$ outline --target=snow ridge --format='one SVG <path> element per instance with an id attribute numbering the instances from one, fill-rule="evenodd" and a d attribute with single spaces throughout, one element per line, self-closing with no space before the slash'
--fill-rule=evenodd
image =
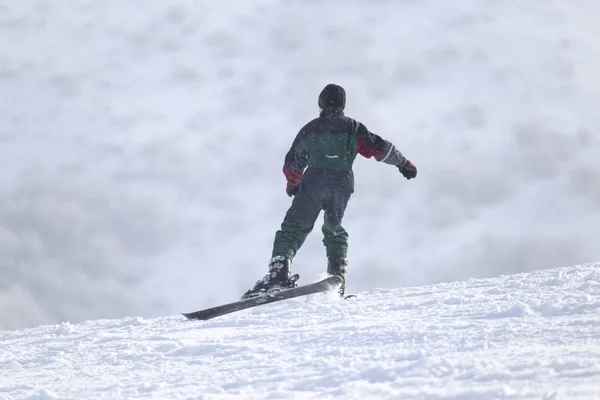
<path id="1" fill-rule="evenodd" d="M 428 286 L 393 289 L 380 289 L 359 294 L 359 299 L 341 301 L 331 295 L 319 295 L 273 304 L 205 322 L 189 322 L 178 316 L 152 319 L 136 318 L 91 321 L 79 324 L 66 323 L 0 333 L 0 398 L 4 400 L 23 399 L 132 398 L 261 399 L 271 398 L 318 399 L 423 399 L 427 400 L 518 399 L 594 399 L 600 388 L 600 264 L 591 264 L 485 279 L 473 279 Z"/>

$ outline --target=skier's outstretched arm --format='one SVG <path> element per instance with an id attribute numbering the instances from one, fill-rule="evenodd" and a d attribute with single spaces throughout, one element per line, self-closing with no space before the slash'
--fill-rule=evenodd
<path id="1" fill-rule="evenodd" d="M 358 142 L 357 149 L 360 154 L 366 158 L 374 157 L 377 161 L 396 166 L 406 179 L 410 179 L 415 178 L 417 174 L 416 166 L 411 162 L 390 142 L 371 132 L 362 123 L 358 123 L 357 132 Z"/>
<path id="2" fill-rule="evenodd" d="M 283 172 L 287 180 L 286 192 L 290 197 L 295 195 L 298 192 L 301 179 L 308 162 L 307 154 L 301 150 L 299 145 L 304 134 L 304 130 L 301 130 L 297 135 L 290 149 L 286 155 L 283 168 Z"/>

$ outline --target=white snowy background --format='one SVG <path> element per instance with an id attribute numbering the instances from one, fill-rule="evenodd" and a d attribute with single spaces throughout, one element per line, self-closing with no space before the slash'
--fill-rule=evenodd
<path id="1" fill-rule="evenodd" d="M 14 329 L 52 323 L 100 318 L 165 316 L 238 298 L 266 269 L 273 237 L 291 200 L 284 193 L 283 158 L 300 126 L 317 115 L 317 94 L 326 83 L 341 83 L 348 92 L 347 113 L 398 146 L 419 167 L 418 179 L 408 182 L 392 167 L 359 158 L 356 163 L 356 191 L 344 220 L 350 235 L 349 291 L 381 290 L 571 265 L 600 259 L 600 74 L 600 3 L 596 0 L 471 0 L 257 1 L 10 0 L 0 2 L 0 329 Z M 304 282 L 310 282 L 326 269 L 319 222 L 293 264 Z"/>

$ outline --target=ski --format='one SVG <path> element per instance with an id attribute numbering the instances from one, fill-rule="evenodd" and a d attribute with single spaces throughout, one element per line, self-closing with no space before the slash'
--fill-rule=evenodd
<path id="1" fill-rule="evenodd" d="M 338 276 L 330 276 L 323 280 L 310 284 L 305 285 L 290 289 L 283 290 L 278 292 L 248 299 L 238 301 L 206 309 L 189 313 L 182 313 L 183 316 L 190 320 L 207 320 L 238 311 L 250 308 L 301 296 L 325 292 L 340 286 L 342 283 L 342 278 Z"/>

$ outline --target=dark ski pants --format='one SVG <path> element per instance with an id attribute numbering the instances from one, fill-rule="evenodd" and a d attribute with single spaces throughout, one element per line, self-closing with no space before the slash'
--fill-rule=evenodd
<path id="1" fill-rule="evenodd" d="M 327 257 L 336 258 L 346 257 L 348 248 L 348 234 L 341 224 L 349 200 L 353 191 L 354 181 L 352 171 L 347 171 L 343 173 L 322 173 L 307 171 L 302 180 L 299 191 L 292 202 L 281 225 L 281 229 L 276 232 L 272 256 L 280 255 L 293 259 L 299 249 L 303 244 L 308 235 L 313 229 L 320 212 L 324 210 L 324 223 L 322 227 L 323 243 L 326 249 Z"/>

